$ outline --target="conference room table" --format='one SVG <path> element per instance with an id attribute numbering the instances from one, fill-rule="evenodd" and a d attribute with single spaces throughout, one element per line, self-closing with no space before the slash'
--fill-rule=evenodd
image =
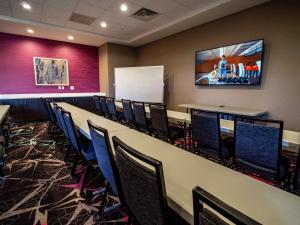
<path id="1" fill-rule="evenodd" d="M 288 130 L 284 130 L 283 133 L 283 138 L 282 143 L 283 147 L 287 147 L 289 151 L 296 153 L 298 153 L 299 148 L 300 144 L 300 132 L 292 131 Z M 167 110 L 167 114 L 169 121 L 175 122 L 179 122 L 183 124 L 186 130 L 187 126 L 191 125 L 191 117 L 190 113 L 181 112 L 169 110 Z M 220 119 L 220 124 L 221 132 L 229 134 L 233 134 L 234 132 L 234 121 L 230 120 Z M 145 109 L 147 117 L 150 117 L 150 110 L 148 106 L 145 106 Z M 121 109 L 123 107 L 121 102 L 115 102 L 116 107 Z"/>
<path id="2" fill-rule="evenodd" d="M 193 224 L 193 211 L 192 190 L 195 186 L 199 186 L 231 206 L 257 221 L 263 224 L 282 225 L 282 224 L 289 225 L 299 224 L 300 218 L 300 197 L 287 192 L 228 168 L 209 160 L 181 149 L 177 147 L 132 129 L 126 128 L 122 125 L 66 103 L 58 103 L 58 105 L 71 112 L 74 119 L 74 123 L 85 136 L 90 139 L 86 120 L 90 119 L 99 126 L 103 125 L 109 132 L 110 139 L 114 136 L 116 136 L 131 147 L 162 162 L 165 180 L 167 197 L 169 206 L 185 219 L 188 223 Z"/>
<path id="3" fill-rule="evenodd" d="M 182 107 L 187 109 L 187 113 L 190 109 L 197 109 L 207 111 L 217 112 L 226 114 L 235 115 L 239 115 L 251 117 L 259 117 L 267 114 L 268 113 L 266 110 L 262 110 L 247 108 L 237 107 L 218 105 L 220 106 L 215 105 L 201 104 L 180 104 L 177 106 Z"/>
<path id="4" fill-rule="evenodd" d="M 10 108 L 10 105 L 0 105 L 0 124 L 1 124 L 3 120 L 6 116 Z"/>
<path id="5" fill-rule="evenodd" d="M 61 107 L 65 110 L 71 113 L 74 122 L 77 127 L 82 134 L 89 139 L 91 139 L 90 136 L 89 129 L 87 121 L 89 119 L 91 120 L 97 125 L 108 130 L 108 132 L 118 131 L 123 130 L 131 130 L 128 127 L 105 118 L 98 115 L 85 110 L 67 103 L 62 102 L 58 102 L 57 105 Z"/>

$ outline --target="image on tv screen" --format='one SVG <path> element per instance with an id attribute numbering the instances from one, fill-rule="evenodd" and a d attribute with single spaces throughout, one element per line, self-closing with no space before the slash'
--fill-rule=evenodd
<path id="1" fill-rule="evenodd" d="M 260 84 L 262 69 L 263 45 L 263 40 L 256 40 L 218 48 L 209 50 L 201 51 L 196 51 L 196 61 L 195 84 L 199 85 L 255 85 Z"/>

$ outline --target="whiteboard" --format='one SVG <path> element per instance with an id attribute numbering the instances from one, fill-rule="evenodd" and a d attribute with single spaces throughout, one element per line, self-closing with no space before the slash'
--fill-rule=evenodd
<path id="1" fill-rule="evenodd" d="M 163 103 L 164 93 L 163 73 L 164 67 L 162 66 L 147 66 L 145 67 L 131 67 L 115 68 L 115 99 L 117 100 L 126 99 L 135 101 L 152 102 Z"/>

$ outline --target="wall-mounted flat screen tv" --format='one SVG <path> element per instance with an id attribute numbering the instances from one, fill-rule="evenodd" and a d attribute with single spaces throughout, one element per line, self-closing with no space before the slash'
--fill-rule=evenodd
<path id="1" fill-rule="evenodd" d="M 198 85 L 256 85 L 260 84 L 262 72 L 263 50 L 264 42 L 262 38 L 258 40 L 250 41 L 218 48 L 196 52 L 195 84 Z"/>

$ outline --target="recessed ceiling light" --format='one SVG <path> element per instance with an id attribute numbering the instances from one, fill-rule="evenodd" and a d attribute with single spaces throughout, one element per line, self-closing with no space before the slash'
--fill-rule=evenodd
<path id="1" fill-rule="evenodd" d="M 129 9 L 128 8 L 127 4 L 123 3 L 123 5 L 122 3 L 120 7 L 121 11 L 125 12 Z"/>
<path id="2" fill-rule="evenodd" d="M 28 30 L 27 28 L 27 32 L 32 34 L 33 32 L 34 34 L 34 30 L 29 28 Z"/>
<path id="3" fill-rule="evenodd" d="M 106 28 L 107 27 L 107 23 L 104 21 L 103 20 L 100 24 L 100 25 L 102 28 Z"/>
<path id="4" fill-rule="evenodd" d="M 69 35 L 68 38 L 70 40 L 74 40 L 74 37 L 71 35 Z"/>
<path id="5" fill-rule="evenodd" d="M 22 2 L 21 3 L 22 7 L 27 10 L 31 10 L 31 5 L 28 3 L 24 1 Z"/>

